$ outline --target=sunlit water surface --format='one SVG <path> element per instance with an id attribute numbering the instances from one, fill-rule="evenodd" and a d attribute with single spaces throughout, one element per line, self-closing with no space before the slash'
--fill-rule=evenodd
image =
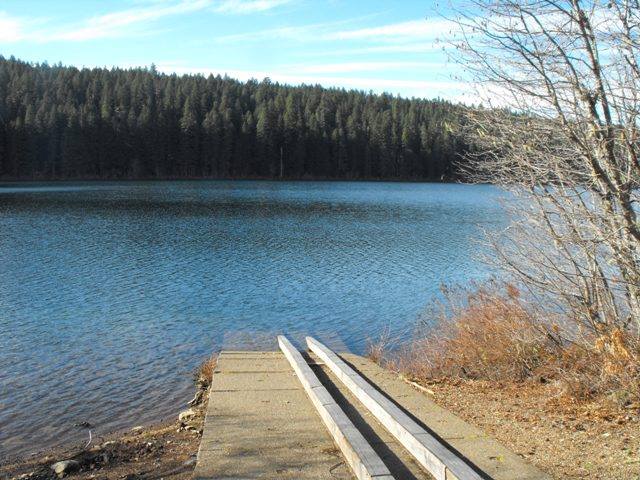
<path id="1" fill-rule="evenodd" d="M 388 329 L 393 333 L 407 332 L 443 283 L 465 282 L 488 275 L 486 267 L 476 260 L 483 228 L 498 228 L 504 221 L 497 199 L 501 193 L 493 187 L 438 184 L 318 182 L 192 182 L 0 184 L 0 458 L 37 451 L 42 448 L 83 438 L 87 434 L 73 425 L 86 420 L 94 424 L 94 434 L 145 423 L 174 414 L 192 394 L 191 373 L 202 359 L 218 348 L 275 348 L 274 334 L 287 331 L 298 341 L 305 334 L 316 335 L 333 346 L 363 353 L 368 340 Z"/>

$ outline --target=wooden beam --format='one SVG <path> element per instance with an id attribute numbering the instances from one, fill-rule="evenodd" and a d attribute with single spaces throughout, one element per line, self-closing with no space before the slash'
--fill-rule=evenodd
<path id="1" fill-rule="evenodd" d="M 306 337 L 309 349 L 318 356 L 358 399 L 378 420 L 436 480 L 481 480 L 485 478 L 468 465 L 458 454 L 452 451 L 429 432 L 418 424 L 394 403 L 376 389 L 332 351 L 312 337 Z"/>
<path id="2" fill-rule="evenodd" d="M 391 473 L 357 428 L 353 424 L 325 388 L 299 352 L 289 341 L 285 336 L 278 336 L 278 341 L 280 348 L 291 365 L 306 392 L 337 445 L 342 452 L 347 463 L 350 467 L 358 480 L 393 480 Z"/>

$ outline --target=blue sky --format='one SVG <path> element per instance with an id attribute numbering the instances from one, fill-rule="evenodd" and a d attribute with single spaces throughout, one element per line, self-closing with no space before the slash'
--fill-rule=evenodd
<path id="1" fill-rule="evenodd" d="M 439 15 L 433 2 L 413 0 L 392 1 L 372 0 L 16 0 L 0 0 L 0 54 L 35 62 L 61 63 L 78 66 L 147 66 L 153 63 L 163 72 L 222 74 L 241 79 L 270 77 L 274 81 L 292 84 L 319 84 L 428 98 L 441 97 L 461 101 L 466 87 L 453 79 L 457 68 L 449 62 L 438 39 L 446 37 L 452 26 Z"/>

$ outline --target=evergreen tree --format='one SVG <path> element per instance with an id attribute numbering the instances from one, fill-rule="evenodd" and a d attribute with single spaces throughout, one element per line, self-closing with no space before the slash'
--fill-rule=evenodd
<path id="1" fill-rule="evenodd" d="M 154 67 L 138 69 L 78 69 L 61 65 L 33 64 L 0 57 L 0 177 L 26 179 L 103 178 L 171 178 L 190 177 L 245 178 L 263 177 L 276 178 L 421 179 L 444 180 L 457 178 L 456 160 L 470 147 L 444 126 L 462 121 L 464 107 L 440 100 L 403 99 L 398 97 L 314 86 L 282 86 L 269 80 L 241 82 L 226 77 L 189 75 L 183 76 L 160 74 Z"/>

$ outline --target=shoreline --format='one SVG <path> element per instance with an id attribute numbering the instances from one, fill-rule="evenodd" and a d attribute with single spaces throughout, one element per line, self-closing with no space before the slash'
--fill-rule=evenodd
<path id="1" fill-rule="evenodd" d="M 195 457 L 199 444 L 203 416 L 193 417 L 189 425 L 192 429 L 187 429 L 178 421 L 164 421 L 145 426 L 139 426 L 127 431 L 121 431 L 99 437 L 99 441 L 87 448 L 75 444 L 47 449 L 21 458 L 11 459 L 0 464 L 0 479 L 41 480 L 53 480 L 69 476 L 79 480 L 118 478 L 135 479 L 151 472 L 161 472 L 173 478 L 188 478 L 195 465 Z M 65 464 L 59 473 L 53 469 L 61 464 Z"/>
<path id="2" fill-rule="evenodd" d="M 319 177 L 315 178 L 287 177 L 282 178 L 270 177 L 154 177 L 132 178 L 99 178 L 95 177 L 77 178 L 53 178 L 49 179 L 29 178 L 7 178 L 0 177 L 0 188 L 5 184 L 72 183 L 82 182 L 91 183 L 124 183 L 147 182 L 181 182 L 208 181 L 231 182 L 296 182 L 311 183 L 315 182 L 324 183 L 405 183 L 459 185 L 478 185 L 479 183 L 468 182 L 463 179 L 450 178 L 442 179 L 400 178 L 346 178 Z M 483 185 L 493 185 L 487 183 Z"/>
<path id="3" fill-rule="evenodd" d="M 54 480 L 73 475 L 74 480 L 91 480 L 153 478 L 169 477 L 180 480 L 191 478 L 202 433 L 210 383 L 216 363 L 217 356 L 213 355 L 202 363 L 194 374 L 194 397 L 185 405 L 180 405 L 181 412 L 172 420 L 167 419 L 94 437 L 86 444 L 70 443 L 61 447 L 46 448 L 38 452 L 0 461 L 0 480 Z"/>
<path id="4" fill-rule="evenodd" d="M 556 478 L 577 479 L 581 478 L 630 480 L 640 478 L 640 411 L 632 410 L 616 413 L 597 408 L 595 404 L 584 403 L 568 404 L 548 395 L 545 385 L 526 382 L 511 382 L 464 380 L 449 378 L 426 380 L 407 378 L 400 374 L 401 378 L 431 400 L 490 435 L 529 462 Z M 177 418 L 94 437 L 88 448 L 76 443 L 44 450 L 0 463 L 0 480 L 54 480 L 69 476 L 76 480 L 93 480 L 159 478 L 190 479 L 195 466 L 208 398 L 209 375 L 215 367 L 214 359 L 207 374 L 200 374 L 194 398 Z M 71 461 L 69 468 L 58 473 L 53 468 L 57 463 Z"/>

